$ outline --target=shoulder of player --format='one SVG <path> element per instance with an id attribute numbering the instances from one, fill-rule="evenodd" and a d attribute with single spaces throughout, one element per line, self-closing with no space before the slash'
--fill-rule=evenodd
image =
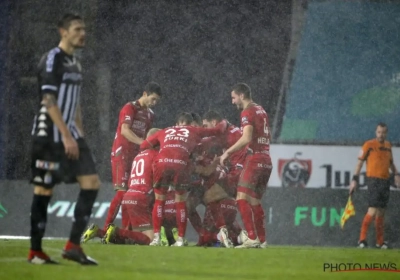
<path id="1" fill-rule="evenodd" d="M 148 112 L 153 116 L 155 115 L 154 111 L 150 108 L 148 108 Z"/>
<path id="2" fill-rule="evenodd" d="M 376 140 L 377 139 L 370 139 L 366 141 L 365 141 L 363 145 L 363 147 L 369 147 L 378 143 Z"/>
<path id="3" fill-rule="evenodd" d="M 62 55 L 60 48 L 56 47 L 52 49 L 43 54 L 40 60 L 39 64 L 39 68 L 44 67 L 45 67 L 47 71 L 51 71 L 52 68 L 56 61 L 60 59 Z"/>
<path id="4" fill-rule="evenodd" d="M 392 146 L 390 142 L 390 141 L 385 140 L 384 145 L 384 146 L 388 148 L 392 148 Z"/>
<path id="5" fill-rule="evenodd" d="M 229 125 L 226 131 L 230 133 L 234 133 L 239 131 L 240 133 L 240 128 L 232 124 L 229 124 Z"/>
<path id="6" fill-rule="evenodd" d="M 121 108 L 124 109 L 130 109 L 136 111 L 140 110 L 141 109 L 140 104 L 137 104 L 137 101 L 135 101 L 131 102 L 133 101 L 125 103 L 123 107 Z"/>

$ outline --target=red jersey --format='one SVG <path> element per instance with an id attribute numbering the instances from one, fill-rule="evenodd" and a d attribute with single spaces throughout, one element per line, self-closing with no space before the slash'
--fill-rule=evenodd
<path id="1" fill-rule="evenodd" d="M 139 101 L 133 101 L 135 102 L 130 102 L 124 105 L 120 112 L 118 125 L 114 141 L 112 148 L 112 156 L 117 156 L 122 154 L 123 157 L 132 158 L 139 152 L 139 146 L 133 143 L 128 141 L 125 137 L 121 135 L 121 128 L 123 124 L 128 124 L 134 133 L 140 138 L 145 139 L 147 133 L 150 129 L 154 120 L 154 112 L 149 108 L 145 108 L 140 105 Z"/>
<path id="2" fill-rule="evenodd" d="M 241 129 L 231 124 L 230 123 L 225 133 L 225 144 L 224 148 L 227 149 L 232 146 L 241 138 L 242 134 Z M 244 148 L 233 153 L 231 155 L 229 159 L 229 168 L 235 168 L 235 166 L 239 164 L 241 165 L 243 164 L 246 157 L 247 151 L 247 147 Z"/>
<path id="3" fill-rule="evenodd" d="M 152 166 L 154 158 L 158 155 L 158 151 L 153 149 L 148 149 L 141 152 L 137 155 L 132 163 L 132 167 L 130 175 L 129 184 L 129 188 L 126 194 L 133 193 L 137 193 L 137 192 L 146 194 L 150 194 L 153 190 L 153 170 Z"/>
<path id="4" fill-rule="evenodd" d="M 175 191 L 171 190 L 169 190 L 166 195 L 165 200 L 164 213 L 167 217 L 167 215 L 172 215 L 172 216 L 176 215 L 175 198 Z"/>
<path id="5" fill-rule="evenodd" d="M 254 153 L 262 153 L 269 154 L 270 144 L 269 121 L 268 116 L 264 109 L 259 105 L 255 103 L 250 103 L 248 107 L 243 110 L 241 114 L 241 129 L 248 125 L 253 125 L 253 132 L 251 141 L 247 147 Z"/>
<path id="6" fill-rule="evenodd" d="M 201 144 L 199 148 L 202 154 L 210 155 L 209 156 L 211 160 L 213 159 L 215 154 L 219 155 L 223 153 L 222 149 L 227 149 L 232 146 L 241 138 L 242 134 L 241 130 L 237 127 L 229 123 L 228 122 L 228 126 L 224 134 L 216 137 L 211 137 L 203 138 Z M 243 148 L 243 149 L 235 152 L 231 155 L 228 162 L 229 168 L 234 168 L 238 164 L 243 164 L 247 153 L 247 148 Z"/>
<path id="7" fill-rule="evenodd" d="M 215 136 L 224 132 L 226 128 L 227 123 L 223 121 L 213 128 L 208 128 L 189 126 L 177 126 L 169 127 L 159 131 L 146 139 L 139 148 L 143 149 L 147 149 L 160 144 L 160 151 L 157 158 L 161 158 L 170 160 L 175 159 L 180 161 L 175 163 L 181 163 L 187 165 L 189 162 L 191 153 L 192 153 L 202 138 L 209 136 Z"/>

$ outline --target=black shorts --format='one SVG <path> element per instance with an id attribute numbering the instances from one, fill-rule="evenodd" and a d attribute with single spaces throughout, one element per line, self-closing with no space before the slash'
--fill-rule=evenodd
<path id="1" fill-rule="evenodd" d="M 63 144 L 59 143 L 46 142 L 34 140 L 32 145 L 31 166 L 32 176 L 30 182 L 35 185 L 47 188 L 53 188 L 55 185 L 63 182 L 67 184 L 76 183 L 77 181 L 77 176 L 90 175 L 97 174 L 96 167 L 91 152 L 84 139 L 80 137 L 77 141 L 79 149 L 79 160 L 71 160 L 67 158 Z"/>
<path id="2" fill-rule="evenodd" d="M 369 207 L 380 208 L 386 208 L 389 201 L 390 191 L 390 184 L 389 180 L 382 179 L 378 178 L 367 178 L 368 194 L 368 199 Z"/>

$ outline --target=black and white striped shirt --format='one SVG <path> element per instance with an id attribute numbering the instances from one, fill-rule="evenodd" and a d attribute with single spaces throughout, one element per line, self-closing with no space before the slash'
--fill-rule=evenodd
<path id="1" fill-rule="evenodd" d="M 75 121 L 76 112 L 79 102 L 82 80 L 81 65 L 75 56 L 68 55 L 61 48 L 56 47 L 44 55 L 41 59 L 38 66 L 38 78 L 40 101 L 38 111 L 34 119 L 32 134 L 37 140 L 47 140 L 57 143 L 62 141 L 60 132 L 47 113 L 47 109 L 41 102 L 44 94 L 53 94 L 55 97 L 63 118 L 72 135 L 76 139 L 82 137 L 80 132 L 77 127 Z"/>

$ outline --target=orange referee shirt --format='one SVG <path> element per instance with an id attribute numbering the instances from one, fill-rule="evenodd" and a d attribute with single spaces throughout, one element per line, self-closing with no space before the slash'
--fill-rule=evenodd
<path id="1" fill-rule="evenodd" d="M 360 160 L 366 161 L 366 173 L 367 177 L 371 177 L 384 179 L 388 179 L 390 176 L 389 169 L 393 161 L 391 145 L 389 141 L 384 141 L 384 143 L 380 143 L 377 139 L 373 139 L 365 142 L 361 149 L 360 154 L 358 158 Z"/>

